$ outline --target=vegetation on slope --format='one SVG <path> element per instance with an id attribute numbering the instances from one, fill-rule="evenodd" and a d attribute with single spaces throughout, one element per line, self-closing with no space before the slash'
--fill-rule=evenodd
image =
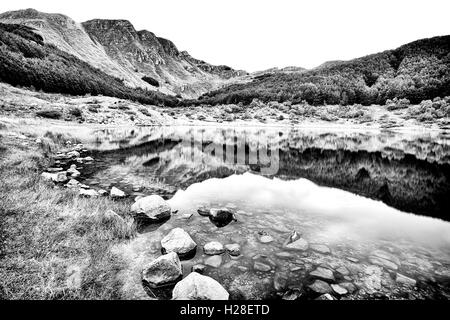
<path id="1" fill-rule="evenodd" d="M 61 148 L 67 140 L 76 141 L 66 134 L 46 132 L 43 136 L 28 132 L 26 126 L 16 133 L 14 128 L 4 126 L 0 132 L 0 299 L 122 299 L 116 274 L 122 267 L 122 260 L 110 250 L 114 245 L 135 236 L 137 231 L 129 212 L 129 204 L 104 198 L 98 199 L 80 198 L 77 192 L 69 189 L 58 188 L 41 178 L 40 174 L 50 163 L 50 156 Z M 39 143 L 35 142 L 36 138 L 43 140 Z M 118 214 L 111 214 L 111 209 Z"/>
<path id="2" fill-rule="evenodd" d="M 275 101 L 281 102 L 290 101 L 295 104 L 304 100 L 312 105 L 329 104 L 338 104 L 345 105 L 358 103 L 363 105 L 378 104 L 384 104 L 388 99 L 399 98 L 407 98 L 413 103 L 418 103 L 423 100 L 450 95 L 450 36 L 443 36 L 427 39 L 419 40 L 395 49 L 349 61 L 325 64 L 318 68 L 298 73 L 274 73 L 255 78 L 252 82 L 233 85 L 207 93 L 191 103 L 222 104 L 242 103 L 247 104 L 256 98 L 264 102 Z"/>
<path id="3" fill-rule="evenodd" d="M 108 75 L 73 56 L 56 48 L 55 46 L 44 43 L 42 37 L 32 31 L 33 29 L 22 25 L 4 24 L 0 23 L 0 81 L 17 86 L 32 86 L 39 90 L 43 90 L 47 92 L 63 93 L 75 95 L 82 95 L 87 94 L 112 96 L 136 101 L 146 104 L 173 106 L 178 103 L 178 99 L 156 92 L 130 88 L 125 86 L 121 80 Z"/>

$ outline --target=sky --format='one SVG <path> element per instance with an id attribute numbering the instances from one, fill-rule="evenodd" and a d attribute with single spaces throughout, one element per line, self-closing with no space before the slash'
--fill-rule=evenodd
<path id="1" fill-rule="evenodd" d="M 50 0 L 15 0 L 0 2 L 0 12 L 29 8 L 33 8 L 44 12 L 65 14 L 78 22 L 96 18 L 129 20 L 137 30 L 147 29 L 159 36 L 173 41 L 179 50 L 187 50 L 193 57 L 215 64 L 224 64 L 236 69 L 241 69 L 251 72 L 275 67 L 296 66 L 312 68 L 330 60 L 346 60 L 394 48 L 418 39 L 450 34 L 450 0 L 376 0 L 371 1 L 357 0 L 316 0 L 312 1 L 294 0 L 144 0 L 84 0 L 72 1 Z"/>

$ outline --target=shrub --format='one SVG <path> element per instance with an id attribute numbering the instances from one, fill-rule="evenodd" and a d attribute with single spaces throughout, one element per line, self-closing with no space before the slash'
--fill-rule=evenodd
<path id="1" fill-rule="evenodd" d="M 94 113 L 98 113 L 99 109 L 101 109 L 101 106 L 97 105 L 90 105 L 88 108 L 89 111 Z"/>
<path id="2" fill-rule="evenodd" d="M 36 115 L 40 117 L 54 119 L 59 119 L 62 117 L 62 113 L 60 111 L 56 110 L 41 110 L 36 112 Z"/>
<path id="3" fill-rule="evenodd" d="M 74 107 L 69 109 L 69 114 L 71 114 L 73 116 L 78 118 L 82 116 L 82 114 L 81 109 L 77 107 Z"/>
<path id="4" fill-rule="evenodd" d="M 155 79 L 149 76 L 146 76 L 142 77 L 142 80 L 146 82 L 155 87 L 159 87 L 160 86 L 158 81 Z"/>

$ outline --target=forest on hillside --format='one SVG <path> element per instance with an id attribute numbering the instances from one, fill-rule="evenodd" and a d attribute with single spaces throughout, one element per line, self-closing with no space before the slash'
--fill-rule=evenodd
<path id="1" fill-rule="evenodd" d="M 413 103 L 418 103 L 423 100 L 450 96 L 450 36 L 442 36 L 413 42 L 396 49 L 348 61 L 340 61 L 309 70 L 295 73 L 280 73 L 268 74 L 256 77 L 249 83 L 231 85 L 205 94 L 195 101 L 189 102 L 195 104 L 233 104 L 241 102 L 246 105 L 256 98 L 264 102 L 275 101 L 282 102 L 289 101 L 295 104 L 305 101 L 312 105 L 339 104 L 343 105 L 360 104 L 364 105 L 377 104 L 384 104 L 388 99 L 399 98 L 406 98 Z"/>
<path id="2" fill-rule="evenodd" d="M 172 106 L 178 105 L 178 99 L 158 92 L 139 89 L 129 88 L 120 80 L 105 73 L 72 55 L 60 50 L 52 45 L 44 43 L 43 38 L 34 32 L 32 28 L 23 25 L 5 24 L 0 23 L 0 81 L 16 86 L 34 87 L 35 89 L 53 93 L 61 93 L 75 95 L 83 95 L 87 94 L 111 96 L 135 101 L 145 104 Z"/>

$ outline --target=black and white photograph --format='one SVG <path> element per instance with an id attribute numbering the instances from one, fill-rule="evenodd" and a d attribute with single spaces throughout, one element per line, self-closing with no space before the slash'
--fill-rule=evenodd
<path id="1" fill-rule="evenodd" d="M 0 300 L 146 300 L 145 306 L 163 305 L 179 319 L 199 319 L 248 315 L 277 318 L 271 303 L 299 308 L 309 303 L 343 305 L 345 300 L 382 301 L 387 306 L 392 300 L 448 302 L 450 293 L 450 4 L 447 0 L 313 1 L 236 0 L 96 1 L 17 0 L 0 2 Z M 195 300 L 213 300 L 210 305 L 197 306 Z"/>

